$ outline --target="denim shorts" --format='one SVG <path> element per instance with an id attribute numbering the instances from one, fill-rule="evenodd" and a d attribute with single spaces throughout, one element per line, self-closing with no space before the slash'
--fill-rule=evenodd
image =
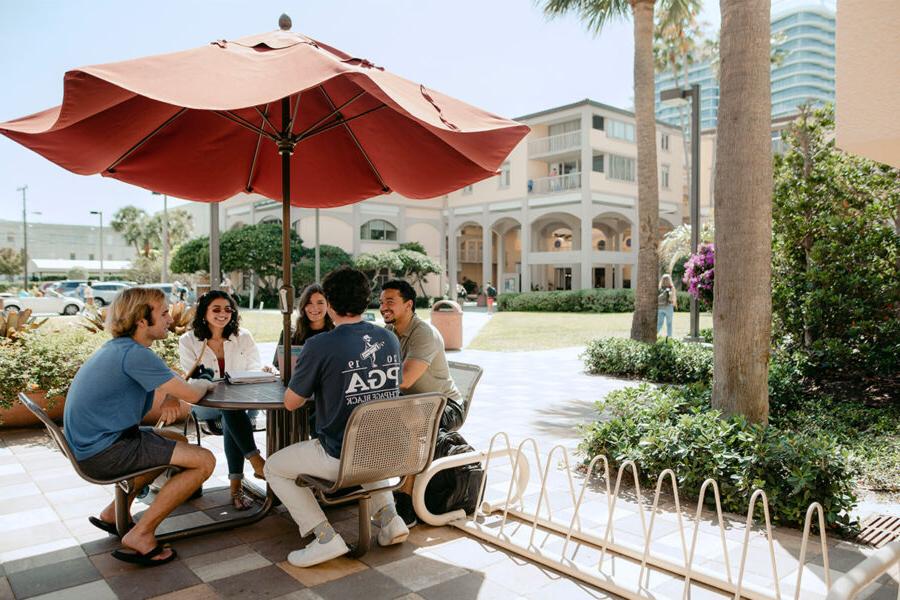
<path id="1" fill-rule="evenodd" d="M 135 426 L 123 432 L 111 446 L 88 458 L 77 462 L 81 470 L 91 478 L 101 480 L 114 480 L 128 474 L 155 467 L 161 467 L 169 464 L 176 445 L 176 441 L 160 435 L 151 428 Z"/>

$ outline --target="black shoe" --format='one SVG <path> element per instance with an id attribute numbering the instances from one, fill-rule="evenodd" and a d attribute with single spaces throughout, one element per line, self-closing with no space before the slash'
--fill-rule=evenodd
<path id="1" fill-rule="evenodd" d="M 395 505 L 397 514 L 402 518 L 407 528 L 411 528 L 417 525 L 418 523 L 417 517 L 413 507 L 411 496 L 405 493 L 399 492 L 395 492 L 394 495 Z"/>
<path id="2" fill-rule="evenodd" d="M 217 435 L 221 436 L 223 433 L 221 422 L 217 419 L 210 419 L 208 420 L 204 420 L 200 422 L 200 427 L 203 432 L 208 435 Z"/>

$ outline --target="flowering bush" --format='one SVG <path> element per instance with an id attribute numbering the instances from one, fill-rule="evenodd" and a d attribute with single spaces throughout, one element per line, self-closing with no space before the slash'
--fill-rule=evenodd
<path id="1" fill-rule="evenodd" d="M 715 260 L 715 246 L 712 242 L 707 244 L 700 244 L 698 253 L 692 254 L 685 265 L 685 274 L 683 280 L 688 289 L 688 293 L 699 301 L 711 304 L 713 300 L 714 270 Z"/>

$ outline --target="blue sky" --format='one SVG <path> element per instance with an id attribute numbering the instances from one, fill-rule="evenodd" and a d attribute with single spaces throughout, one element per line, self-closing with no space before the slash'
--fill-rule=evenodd
<path id="1" fill-rule="evenodd" d="M 68 69 L 200 46 L 217 39 L 231 39 L 276 28 L 279 15 L 285 11 L 293 18 L 294 29 L 426 85 L 506 117 L 514 117 L 587 98 L 625 108 L 632 106 L 632 32 L 630 20 L 611 24 L 596 38 L 572 17 L 547 21 L 532 0 L 461 0 L 439 2 L 432 0 L 194 0 L 129 2 L 102 0 L 0 0 L 0 73 L 5 81 L 0 98 L 0 123 L 60 104 L 63 76 Z M 162 200 L 139 188 L 97 176 L 84 177 L 70 173 L 0 135 L 0 219 L 21 220 L 21 195 L 15 188 L 28 184 L 28 210 L 43 213 L 29 216 L 29 221 L 96 225 L 90 210 L 103 210 L 107 221 L 118 208 L 131 203 L 152 212 L 162 208 Z M 702 19 L 717 24 L 717 1 L 707 0 Z"/>

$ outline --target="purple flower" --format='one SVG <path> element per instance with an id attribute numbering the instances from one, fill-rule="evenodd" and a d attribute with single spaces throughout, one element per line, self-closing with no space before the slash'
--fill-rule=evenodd
<path id="1" fill-rule="evenodd" d="M 687 286 L 688 291 L 693 297 L 711 303 L 713 295 L 714 277 L 715 249 L 714 244 L 701 244 L 696 254 L 691 255 L 685 265 L 685 272 L 683 281 Z"/>

